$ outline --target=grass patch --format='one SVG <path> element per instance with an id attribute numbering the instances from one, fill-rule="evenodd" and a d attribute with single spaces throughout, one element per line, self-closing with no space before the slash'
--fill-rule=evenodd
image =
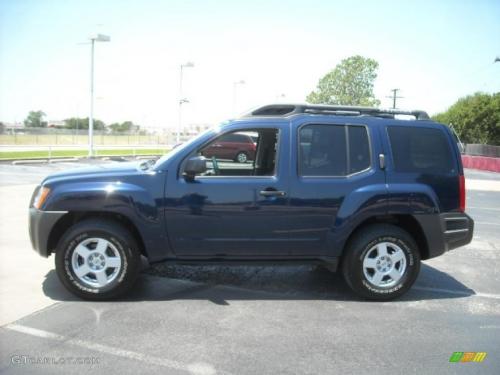
<path id="1" fill-rule="evenodd" d="M 134 149 L 105 149 L 101 150 L 95 150 L 95 156 L 120 156 L 143 155 L 162 155 L 168 152 L 170 150 L 162 149 L 136 149 L 134 152 Z M 49 158 L 49 150 L 34 150 L 32 151 L 0 151 L 0 159 L 19 159 L 42 158 Z M 88 152 L 87 150 L 53 150 L 51 153 L 51 157 L 83 157 L 87 156 Z"/>

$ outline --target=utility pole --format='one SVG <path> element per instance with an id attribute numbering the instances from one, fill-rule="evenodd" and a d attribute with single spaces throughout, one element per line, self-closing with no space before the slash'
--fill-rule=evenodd
<path id="1" fill-rule="evenodd" d="M 389 96 L 385 96 L 388 98 L 392 98 L 393 100 L 393 109 L 397 108 L 396 107 L 396 100 L 399 98 L 405 98 L 401 96 L 397 96 L 397 92 L 401 90 L 399 89 L 392 89 L 393 95 Z"/>

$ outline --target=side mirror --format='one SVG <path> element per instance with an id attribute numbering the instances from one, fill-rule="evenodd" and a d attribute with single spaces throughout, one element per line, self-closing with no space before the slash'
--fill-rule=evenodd
<path id="1" fill-rule="evenodd" d="M 206 172 L 207 170 L 206 162 L 206 158 L 202 156 L 196 156 L 188 159 L 185 165 L 183 176 L 188 181 L 194 181 L 195 176 Z"/>

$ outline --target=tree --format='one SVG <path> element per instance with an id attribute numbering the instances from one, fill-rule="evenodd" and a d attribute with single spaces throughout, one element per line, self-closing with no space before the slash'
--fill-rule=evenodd
<path id="1" fill-rule="evenodd" d="M 113 133 L 130 133 L 136 130 L 139 130 L 140 126 L 136 125 L 131 121 L 126 121 L 122 123 L 114 123 L 109 125 L 109 127 Z"/>
<path id="2" fill-rule="evenodd" d="M 485 144 L 500 145 L 500 93 L 488 94 L 479 92 L 462 98 L 461 98 L 446 111 L 433 116 L 433 120 L 446 124 L 452 124 L 454 129 L 462 141 L 466 143 L 478 143 Z"/>
<path id="3" fill-rule="evenodd" d="M 5 131 L 5 126 L 3 122 L 0 122 L 0 134 L 3 134 Z"/>
<path id="4" fill-rule="evenodd" d="M 318 104 L 354 105 L 369 106 L 376 106 L 380 105 L 380 101 L 376 99 L 373 92 L 374 82 L 377 76 L 378 62 L 372 59 L 357 55 L 342 60 L 335 68 L 320 79 L 316 90 L 312 92 L 307 96 L 306 100 L 311 103 Z"/>
<path id="5" fill-rule="evenodd" d="M 24 125 L 27 127 L 38 127 L 38 128 L 47 126 L 47 122 L 42 120 L 46 115 L 43 111 L 39 110 L 40 111 L 30 111 L 27 117 L 24 121 Z"/>
<path id="6" fill-rule="evenodd" d="M 67 119 L 64 120 L 65 124 L 66 129 L 88 129 L 89 125 L 89 118 L 80 118 L 75 117 Z M 94 119 L 93 124 L 94 129 L 97 130 L 104 130 L 105 128 L 105 124 L 102 120 Z"/>

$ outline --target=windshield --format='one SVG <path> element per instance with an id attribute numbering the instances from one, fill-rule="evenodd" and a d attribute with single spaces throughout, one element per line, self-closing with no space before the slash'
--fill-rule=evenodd
<path id="1" fill-rule="evenodd" d="M 194 143 L 200 138 L 208 134 L 212 133 L 216 133 L 220 130 L 220 126 L 216 126 L 216 127 L 206 130 L 203 132 L 185 142 L 180 144 L 156 161 L 153 168 L 156 168 L 171 158 L 175 156 L 189 146 Z"/>

